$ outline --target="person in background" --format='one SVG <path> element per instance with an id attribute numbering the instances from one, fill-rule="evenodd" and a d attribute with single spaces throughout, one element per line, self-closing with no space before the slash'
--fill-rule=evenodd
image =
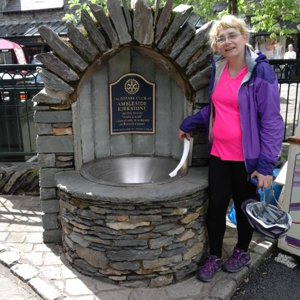
<path id="1" fill-rule="evenodd" d="M 252 238 L 253 230 L 246 218 L 241 208 L 241 203 L 250 198 L 258 199 L 257 188 L 266 188 L 271 186 L 273 169 L 278 160 L 283 138 L 283 122 L 280 112 L 280 101 L 277 78 L 275 73 L 268 63 L 265 55 L 253 52 L 248 44 L 249 32 L 243 20 L 231 15 L 226 15 L 220 20 L 215 22 L 210 33 L 211 46 L 216 55 L 212 60 L 212 73 L 209 92 L 210 98 L 210 103 L 195 114 L 184 119 L 179 130 L 179 138 L 182 142 L 185 138 L 190 139 L 191 132 L 200 125 L 206 124 L 208 128 L 210 152 L 208 181 L 209 185 L 209 198 L 206 224 L 207 228 L 209 244 L 209 252 L 203 264 L 198 267 L 197 274 L 198 279 L 205 282 L 211 281 L 216 273 L 222 269 L 227 272 L 238 272 L 250 263 L 251 259 L 248 248 Z M 226 215 L 231 197 L 233 199 L 236 211 L 237 225 L 237 242 L 229 259 L 223 263 L 222 256 L 222 250 L 223 240 L 226 228 Z"/>
<path id="2" fill-rule="evenodd" d="M 41 76 L 40 76 L 37 71 L 34 76 L 34 78 L 33 83 L 35 84 L 39 84 L 43 83 Z M 32 58 L 31 64 L 38 65 L 42 65 L 42 63 L 37 59 L 37 55 L 36 53 L 33 57 L 33 60 Z"/>
<path id="3" fill-rule="evenodd" d="M 288 45 L 288 50 L 284 55 L 284 59 L 296 59 L 296 53 L 293 49 L 293 45 L 291 44 Z M 285 71 L 285 78 L 287 79 L 291 79 L 293 71 L 293 65 L 291 64 L 286 64 L 284 69 Z"/>
<path id="4" fill-rule="evenodd" d="M 39 65 L 43 65 L 42 64 L 37 58 L 37 54 L 35 54 L 32 59 L 31 64 Z"/>
<path id="5" fill-rule="evenodd" d="M 257 40 L 255 45 L 255 49 L 260 51 L 264 54 L 265 54 L 268 59 L 282 59 L 283 57 L 282 47 L 280 43 L 276 38 L 268 36 L 262 37 L 264 36 L 259 36 L 261 37 L 257 37 Z"/>

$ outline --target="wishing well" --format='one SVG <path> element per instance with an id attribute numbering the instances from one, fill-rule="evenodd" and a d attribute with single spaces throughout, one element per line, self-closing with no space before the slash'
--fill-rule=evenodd
<path id="1" fill-rule="evenodd" d="M 183 118 L 206 102 L 210 50 L 208 35 L 211 23 L 202 25 L 198 16 L 193 13 L 191 6 L 182 5 L 172 8 L 172 1 L 167 1 L 164 7 L 149 7 L 145 1 L 137 1 L 133 8 L 126 7 L 125 1 L 107 1 L 107 13 L 99 6 L 90 4 L 92 16 L 85 11 L 81 14 L 81 29 L 67 22 L 68 40 L 63 40 L 50 29 L 43 26 L 39 28 L 40 35 L 47 41 L 53 52 L 39 54 L 38 58 L 44 65 L 39 71 L 46 87 L 35 98 L 35 121 L 38 129 L 37 148 L 40 166 L 41 205 L 44 212 L 43 221 L 45 242 L 62 242 L 66 257 L 72 266 L 84 274 L 121 285 L 136 287 L 144 286 L 155 287 L 167 285 L 184 278 L 196 270 L 196 265 L 206 248 L 205 216 L 207 201 L 207 148 L 203 128 L 195 133 L 188 160 L 175 177 L 170 177 L 169 173 L 178 165 L 184 147 L 178 140 L 178 128 Z"/>

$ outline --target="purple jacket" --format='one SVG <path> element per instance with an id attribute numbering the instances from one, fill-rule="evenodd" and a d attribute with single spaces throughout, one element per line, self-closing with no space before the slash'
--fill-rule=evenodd
<path id="1" fill-rule="evenodd" d="M 266 56 L 261 53 L 252 52 L 247 46 L 246 51 L 246 63 L 248 68 L 248 72 L 244 78 L 238 93 L 238 97 L 242 134 L 242 145 L 246 168 L 249 174 L 256 170 L 263 175 L 272 175 L 274 166 L 276 165 L 281 148 L 284 130 L 283 120 L 280 114 L 280 99 L 276 74 L 267 62 Z M 211 131 L 213 123 L 213 112 L 214 108 L 210 99 L 210 104 L 204 107 L 198 112 L 192 116 L 186 118 L 179 127 L 183 131 L 189 133 L 200 125 L 207 125 L 209 129 L 208 131 L 210 145 L 212 141 Z M 226 64 L 225 58 L 220 57 L 216 60 L 213 60 L 212 67 L 212 75 L 210 85 L 210 97 L 214 89 Z"/>

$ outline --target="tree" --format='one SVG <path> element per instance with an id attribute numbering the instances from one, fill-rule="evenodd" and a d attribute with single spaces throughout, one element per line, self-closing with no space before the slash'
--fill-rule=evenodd
<path id="1" fill-rule="evenodd" d="M 86 1 L 78 0 L 68 0 L 68 4 L 69 8 L 73 11 L 70 13 L 66 13 L 63 19 L 65 21 L 71 21 L 74 23 L 78 23 L 76 22 L 80 19 L 81 13 L 82 10 L 86 10 L 90 13 L 91 13 L 88 4 L 89 3 L 101 5 L 101 6 L 106 7 L 106 1 L 104 0 L 90 0 Z"/>
<path id="2" fill-rule="evenodd" d="M 296 26 L 300 23 L 300 0 L 229 0 L 225 1 L 219 0 L 187 0 L 183 3 L 192 5 L 194 7 L 194 11 L 205 21 L 215 19 L 226 13 L 247 17 L 251 21 L 252 31 L 255 32 L 266 32 L 277 35 L 291 35 L 297 32 Z M 106 0 L 69 0 L 68 3 L 70 8 L 74 10 L 75 14 L 67 14 L 64 19 L 79 20 L 81 10 L 85 9 L 89 11 L 88 2 L 102 5 L 105 9 L 106 5 Z M 174 7 L 182 3 L 182 1 L 178 0 L 174 0 Z M 149 5 L 153 5 L 154 0 L 148 0 Z M 164 5 L 167 0 L 162 0 L 160 5 Z M 129 4 L 131 0 L 127 0 Z"/>
<path id="3" fill-rule="evenodd" d="M 244 1 L 245 13 L 251 16 L 251 21 L 253 28 L 254 32 L 259 32 L 259 31 L 272 33 L 282 35 L 289 35 L 297 33 L 296 25 L 300 23 L 300 0 L 296 0 L 292 1 L 288 0 L 263 0 L 258 2 L 250 1 Z"/>
<path id="4" fill-rule="evenodd" d="M 234 15 L 238 15 L 238 5 L 237 0 L 228 0 L 228 11 L 229 13 Z"/>
<path id="5" fill-rule="evenodd" d="M 255 32 L 266 32 L 281 35 L 291 35 L 297 32 L 296 26 L 300 23 L 300 0 L 290 1 L 292 0 L 229 0 L 225 1 L 215 0 L 187 0 L 187 4 L 193 5 L 195 11 L 206 21 L 214 19 L 228 12 L 237 15 L 247 17 L 251 22 L 252 30 Z M 216 12 L 216 8 L 222 6 L 224 4 L 225 9 Z M 181 1 L 175 0 L 176 4 L 180 4 Z"/>

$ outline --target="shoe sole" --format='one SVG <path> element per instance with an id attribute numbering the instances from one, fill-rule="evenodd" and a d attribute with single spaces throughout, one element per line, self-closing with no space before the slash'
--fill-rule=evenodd
<path id="1" fill-rule="evenodd" d="M 226 267 L 222 267 L 222 270 L 228 273 L 235 273 L 241 271 L 244 267 L 249 266 L 250 262 L 251 264 L 251 260 L 250 258 L 249 263 L 248 261 L 245 265 L 238 269 L 232 270 L 228 270 L 224 268 Z"/>

